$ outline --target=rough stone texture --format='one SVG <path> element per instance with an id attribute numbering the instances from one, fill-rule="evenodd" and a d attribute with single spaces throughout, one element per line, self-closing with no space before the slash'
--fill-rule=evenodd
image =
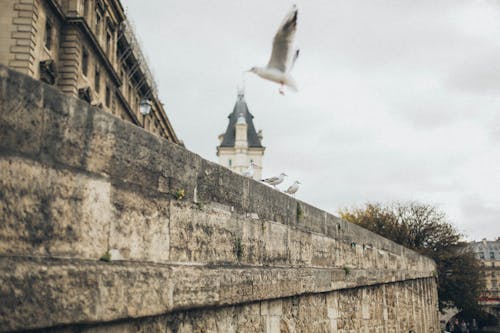
<path id="1" fill-rule="evenodd" d="M 397 332 L 412 329 L 419 333 L 438 332 L 435 266 L 431 260 L 379 236 L 257 182 L 243 177 L 102 111 L 88 106 L 26 76 L 0 66 L 0 300 L 0 332 L 33 329 L 60 332 L 232 332 L 255 331 L 278 332 Z"/>
<path id="2" fill-rule="evenodd" d="M 437 313 L 433 306 L 435 298 L 435 286 L 433 278 L 422 279 L 321 293 L 311 294 L 274 300 L 267 300 L 228 306 L 193 309 L 186 311 L 178 311 L 145 318 L 131 319 L 117 323 L 65 325 L 61 327 L 39 330 L 39 332 L 80 333 L 160 332 L 165 333 L 215 332 L 219 333 L 244 332 L 313 332 L 358 333 L 386 333 L 414 332 L 439 333 L 434 324 L 437 320 Z M 136 298 L 131 300 L 130 308 L 140 305 L 148 307 L 148 303 Z M 96 295 L 92 295 L 97 299 L 103 299 Z M 75 308 L 77 312 L 82 309 Z"/>

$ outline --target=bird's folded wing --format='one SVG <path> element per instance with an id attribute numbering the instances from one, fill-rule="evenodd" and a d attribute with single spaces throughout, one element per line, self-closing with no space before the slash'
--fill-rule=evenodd
<path id="1" fill-rule="evenodd" d="M 279 180 L 279 177 L 272 177 L 270 178 L 264 179 L 261 181 L 268 182 L 274 182 Z"/>
<path id="2" fill-rule="evenodd" d="M 290 62 L 292 50 L 292 46 L 296 30 L 297 22 L 297 15 L 298 11 L 296 6 L 294 5 L 281 24 L 274 38 L 273 42 L 272 53 L 267 67 L 277 69 L 285 73 Z"/>

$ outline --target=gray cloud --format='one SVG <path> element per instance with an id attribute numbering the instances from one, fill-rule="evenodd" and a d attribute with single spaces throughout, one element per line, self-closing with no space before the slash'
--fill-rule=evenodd
<path id="1" fill-rule="evenodd" d="M 475 223 L 465 227 L 465 232 L 476 237 L 474 238 L 485 237 L 491 239 L 498 237 L 500 237 L 500 224 L 499 220 L 500 212 L 500 201 L 485 202 L 482 198 L 475 195 L 467 195 L 462 198 L 460 202 L 460 208 L 464 216 Z M 491 230 L 490 234 L 483 232 L 483 230 Z M 491 229 L 491 226 L 495 226 L 497 229 Z"/>
<path id="2" fill-rule="evenodd" d="M 301 92 L 281 97 L 277 86 L 251 75 L 246 78 L 246 99 L 255 119 L 256 127 L 263 129 L 265 147 L 264 176 L 287 170 L 292 182 L 297 177 L 303 184 L 297 198 L 333 212 L 342 207 L 362 204 L 367 201 L 418 200 L 438 205 L 446 211 L 457 227 L 477 239 L 498 233 L 499 211 L 491 208 L 498 202 L 500 183 L 499 119 L 500 45 L 497 40 L 500 29 L 500 11 L 497 1 L 433 0 L 410 1 L 312 1 L 299 0 L 299 23 L 297 41 L 302 51 L 294 72 Z M 290 5 L 289 1 L 202 0 L 198 1 L 124 1 L 159 82 L 160 93 L 174 127 L 189 149 L 216 162 L 215 149 L 218 134 L 225 130 L 228 114 L 232 111 L 242 70 L 267 62 L 273 33 Z M 468 206 L 463 194 L 472 197 L 481 197 L 481 202 Z"/>

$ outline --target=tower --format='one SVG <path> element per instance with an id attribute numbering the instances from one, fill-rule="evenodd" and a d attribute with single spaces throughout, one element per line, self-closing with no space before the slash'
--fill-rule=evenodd
<path id="1" fill-rule="evenodd" d="M 262 160 L 265 149 L 261 144 L 262 138 L 262 131 L 256 132 L 253 122 L 253 116 L 250 112 L 244 98 L 244 91 L 239 88 L 236 102 L 232 112 L 228 117 L 229 123 L 225 132 L 219 136 L 220 145 L 217 148 L 217 154 L 220 164 L 240 174 L 247 169 L 252 161 L 258 166 L 254 168 L 253 179 L 261 179 L 262 175 Z"/>

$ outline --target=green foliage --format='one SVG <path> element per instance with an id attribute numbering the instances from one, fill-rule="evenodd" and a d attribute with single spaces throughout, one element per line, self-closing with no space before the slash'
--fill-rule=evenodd
<path id="1" fill-rule="evenodd" d="M 185 190 L 183 189 L 179 189 L 174 193 L 174 197 L 178 200 L 182 200 L 185 196 Z"/>
<path id="2" fill-rule="evenodd" d="M 100 259 L 101 261 L 110 262 L 111 260 L 111 255 L 109 251 L 108 251 L 102 255 Z"/>
<path id="3" fill-rule="evenodd" d="M 477 301 L 482 284 L 480 276 L 480 264 L 466 243 L 460 241 L 461 236 L 448 221 L 445 214 L 431 205 L 409 202 L 411 203 L 396 203 L 386 206 L 368 203 L 363 209 L 341 210 L 339 216 L 348 221 L 357 224 L 394 241 L 404 246 L 412 249 L 435 260 L 437 267 L 439 306 L 440 310 L 454 305 L 465 312 L 476 313 L 478 309 Z"/>
<path id="4" fill-rule="evenodd" d="M 233 249 L 233 251 L 236 257 L 240 260 L 244 254 L 244 248 L 245 248 L 240 237 L 239 237 L 234 240 Z"/>
<path id="5" fill-rule="evenodd" d="M 343 269 L 346 276 L 350 274 L 351 273 L 351 269 L 349 267 L 345 266 L 344 265 Z"/>

